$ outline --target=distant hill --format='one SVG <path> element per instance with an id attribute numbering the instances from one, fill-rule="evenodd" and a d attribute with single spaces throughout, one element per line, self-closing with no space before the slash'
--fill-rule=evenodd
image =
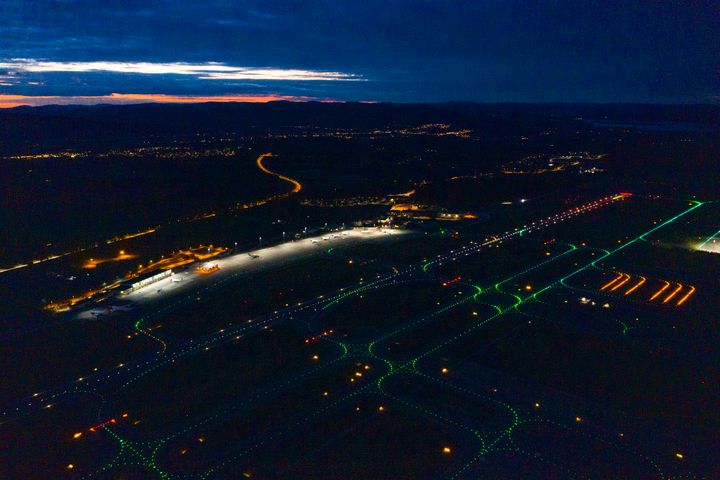
<path id="1" fill-rule="evenodd" d="M 536 125 L 539 119 L 583 119 L 618 123 L 647 122 L 674 123 L 720 129 L 720 106 L 710 105 L 554 104 L 527 104 L 513 103 L 485 104 L 462 102 L 435 104 L 300 103 L 284 102 L 272 102 L 264 104 L 249 103 L 162 104 L 20 107 L 0 111 L 0 154 L 19 153 L 56 148 L 84 148 L 99 143 L 105 145 L 122 145 L 147 137 L 165 138 L 203 133 L 231 132 L 246 134 L 297 126 L 323 128 L 376 128 L 433 123 L 449 123 L 455 126 L 476 129 L 492 127 L 496 131 L 504 129 L 522 130 L 523 125 Z"/>

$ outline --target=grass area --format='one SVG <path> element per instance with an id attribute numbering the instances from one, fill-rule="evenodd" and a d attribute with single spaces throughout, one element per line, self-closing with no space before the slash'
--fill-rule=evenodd
<path id="1" fill-rule="evenodd" d="M 435 309 L 458 296 L 457 288 L 447 288 L 442 286 L 440 282 L 433 280 L 426 281 L 392 284 L 358 294 L 337 305 L 313 322 L 314 330 L 334 329 L 340 336 L 349 335 L 355 340 L 374 337 L 415 319 L 429 309 Z M 463 288 L 468 293 L 470 287 Z"/>
<path id="2" fill-rule="evenodd" d="M 163 328 L 162 332 L 173 337 L 183 338 L 212 332 L 232 324 L 238 324 L 263 314 L 315 298 L 319 295 L 335 290 L 340 286 L 355 285 L 361 279 L 374 278 L 376 270 L 371 266 L 365 266 L 329 258 L 311 258 L 283 267 L 266 271 L 248 274 L 221 288 L 200 296 L 200 300 L 187 305 L 166 315 L 162 320 Z"/>
<path id="3" fill-rule="evenodd" d="M 645 352 L 636 350 L 629 343 L 615 342 L 592 334 L 569 331 L 559 325 L 537 321 L 493 343 L 473 360 L 489 368 L 504 371 L 511 375 L 538 383 L 620 409 L 646 419 L 671 425 L 675 428 L 693 427 L 700 431 L 708 432 L 718 427 L 718 422 L 704 406 L 719 401 L 718 389 L 707 381 L 716 372 L 714 367 L 702 369 L 690 362 L 675 362 L 658 352 Z"/>
<path id="4" fill-rule="evenodd" d="M 3 373 L 4 378 L 0 385 L 0 398 L 16 398 L 29 395 L 42 389 L 72 381 L 115 366 L 141 355 L 155 350 L 158 346 L 146 337 L 135 335 L 130 329 L 101 320 L 73 320 L 55 324 L 47 328 L 28 333 L 10 342 L 3 342 L 0 346 L 0 369 Z"/>
<path id="5" fill-rule="evenodd" d="M 175 423 L 232 402 L 246 395 L 254 388 L 308 368 L 317 363 L 313 356 L 323 359 L 337 356 L 338 348 L 325 343 L 305 343 L 305 337 L 290 327 L 278 327 L 260 331 L 184 358 L 149 373 L 130 386 L 123 396 L 122 403 L 134 415 L 142 419 L 142 423 L 138 425 L 138 430 L 146 432 Z"/>
<path id="6" fill-rule="evenodd" d="M 400 403 L 372 397 L 367 397 L 333 411 L 302 431 L 303 442 L 294 444 L 291 451 L 285 447 L 268 449 L 258 453 L 250 464 L 239 469 L 231 467 L 221 473 L 219 478 L 231 478 L 244 470 L 261 479 L 269 475 L 279 479 L 362 479 L 433 478 L 447 475 L 461 467 L 479 446 L 467 437 L 444 424 L 418 415 L 416 411 Z M 450 449 L 449 453 L 442 452 L 445 447 Z"/>
<path id="7" fill-rule="evenodd" d="M 22 422 L 12 421 L 0 425 L 0 443 L 3 447 L 0 451 L 0 470 L 4 479 L 52 479 L 65 478 L 71 474 L 74 478 L 94 472 L 109 461 L 119 448 L 118 444 L 104 433 L 87 431 L 96 423 L 89 424 L 87 419 L 97 417 L 97 403 L 93 401 L 88 402 L 60 403 L 41 410 L 23 418 Z M 74 438 L 75 433 L 83 433 L 78 438 Z M 67 465 L 73 466 L 70 470 Z"/>
<path id="8" fill-rule="evenodd" d="M 199 473 L 214 466 L 219 458 L 230 457 L 262 443 L 264 438 L 276 435 L 290 425 L 312 418 L 313 413 L 321 411 L 346 396 L 372 382 L 381 371 L 376 363 L 348 358 L 324 368 L 319 369 L 300 381 L 272 394 L 253 399 L 236 408 L 225 410 L 211 417 L 207 422 L 184 435 L 180 435 L 169 440 L 160 451 L 159 462 L 161 466 L 166 466 L 170 473 Z M 241 459 L 237 464 L 246 465 L 257 455 L 254 450 L 251 455 Z M 363 372 L 363 377 L 355 376 L 356 371 Z"/>
<path id="9" fill-rule="evenodd" d="M 384 338 L 376 344 L 374 352 L 382 356 L 395 360 L 402 360 L 406 361 L 432 347 L 441 339 L 467 328 L 479 319 L 489 317 L 497 312 L 491 306 L 472 303 L 465 303 L 458 306 L 433 318 L 429 318 L 425 321 L 401 331 L 390 337 Z"/>

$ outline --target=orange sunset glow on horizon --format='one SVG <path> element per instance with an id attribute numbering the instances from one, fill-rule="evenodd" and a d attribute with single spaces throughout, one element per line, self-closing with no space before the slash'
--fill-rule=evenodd
<path id="1" fill-rule="evenodd" d="M 321 99 L 313 97 L 272 94 L 236 94 L 205 96 L 160 94 L 125 93 L 113 93 L 108 95 L 88 96 L 40 96 L 0 94 L 0 108 L 12 108 L 22 106 L 70 105 L 120 104 L 147 103 L 185 103 L 234 102 L 265 103 L 273 101 L 283 101 L 300 102 L 309 101 L 336 102 L 331 99 Z"/>

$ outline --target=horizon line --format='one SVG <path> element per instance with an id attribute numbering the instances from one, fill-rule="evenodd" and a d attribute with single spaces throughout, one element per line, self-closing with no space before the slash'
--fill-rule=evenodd
<path id="1" fill-rule="evenodd" d="M 400 102 L 394 101 L 385 102 L 372 100 L 346 100 L 308 96 L 298 96 L 278 94 L 232 94 L 210 95 L 174 94 L 114 93 L 103 95 L 21 95 L 0 93 L 0 109 L 10 109 L 22 107 L 33 108 L 52 106 L 115 106 L 149 104 L 191 104 L 214 103 L 261 103 L 280 102 L 305 103 L 337 103 L 431 105 L 461 103 L 474 104 L 497 105 L 507 104 L 516 105 L 620 105 L 701 106 L 720 107 L 720 103 L 682 103 L 625 101 L 515 101 L 511 100 L 495 101 L 461 100 Z"/>

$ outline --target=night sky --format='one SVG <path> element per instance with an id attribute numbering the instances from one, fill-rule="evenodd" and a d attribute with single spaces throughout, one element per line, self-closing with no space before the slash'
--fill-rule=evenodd
<path id="1" fill-rule="evenodd" d="M 332 0 L 328 1 L 236 1 L 2 0 L 0 7 L 0 107 L 23 104 L 227 100 L 263 101 L 272 99 L 416 102 L 462 101 L 718 103 L 720 93 L 720 2 L 706 1 L 469 1 Z"/>

